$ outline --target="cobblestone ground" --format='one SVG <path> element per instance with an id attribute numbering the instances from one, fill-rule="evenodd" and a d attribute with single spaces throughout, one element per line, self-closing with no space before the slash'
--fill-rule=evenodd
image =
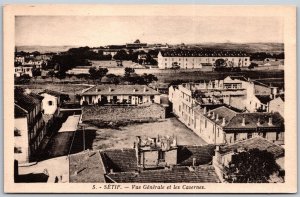
<path id="1" fill-rule="evenodd" d="M 203 139 L 196 135 L 196 134 L 175 118 L 169 118 L 159 122 L 149 123 L 130 125 L 125 127 L 121 127 L 120 130 L 108 129 L 98 129 L 96 132 L 96 136 L 93 142 L 93 149 L 119 148 L 132 148 L 137 135 L 140 136 L 157 137 L 158 135 L 163 136 L 177 136 L 178 144 L 181 145 L 202 145 L 207 144 Z"/>

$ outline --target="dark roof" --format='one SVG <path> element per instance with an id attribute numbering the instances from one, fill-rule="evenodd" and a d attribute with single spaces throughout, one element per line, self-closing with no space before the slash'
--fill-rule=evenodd
<path id="1" fill-rule="evenodd" d="M 24 109 L 28 112 L 32 111 L 37 105 L 41 103 L 41 99 L 44 98 L 36 94 L 32 93 L 25 93 L 22 89 L 16 88 L 15 87 L 14 96 L 14 103 L 18 105 L 20 107 Z"/>
<path id="2" fill-rule="evenodd" d="M 105 176 L 109 177 L 108 181 L 112 180 L 118 183 L 216 183 L 220 182 L 216 174 L 213 166 L 209 165 L 204 165 L 202 166 L 197 166 L 192 169 L 184 166 L 175 166 L 171 169 L 161 170 L 150 170 L 142 171 L 139 173 L 135 172 L 117 173 L 112 173 Z"/>
<path id="3" fill-rule="evenodd" d="M 22 108 L 19 106 L 15 104 L 14 105 L 14 117 L 17 118 L 25 117 L 27 115 L 27 111 Z"/>
<path id="4" fill-rule="evenodd" d="M 107 84 L 103 85 L 97 85 L 89 89 L 82 93 L 82 95 L 159 95 L 160 93 L 145 85 L 118 85 L 110 84 Z"/>
<path id="5" fill-rule="evenodd" d="M 207 113 L 204 115 L 212 121 L 219 125 L 221 125 L 223 121 L 223 118 L 225 118 L 225 123 L 226 123 L 230 122 L 232 118 L 238 114 L 237 112 L 225 106 L 222 106 L 212 110 L 207 110 Z M 217 117 L 218 114 L 218 119 L 216 119 Z M 214 112 L 214 117 L 213 115 Z"/>
<path id="6" fill-rule="evenodd" d="M 223 128 L 227 129 L 231 129 L 232 128 L 237 129 L 237 128 L 241 129 L 245 128 L 249 129 L 264 128 L 268 127 L 271 128 L 282 128 L 284 125 L 284 120 L 282 116 L 277 112 L 273 113 L 269 113 L 257 112 L 255 113 L 239 113 L 230 120 L 228 124 Z M 267 124 L 269 123 L 269 118 L 272 118 L 272 125 Z M 245 118 L 245 126 L 242 125 L 243 118 Z M 259 119 L 260 123 L 258 127 L 258 124 L 257 125 Z"/>
<path id="7" fill-rule="evenodd" d="M 113 150 L 108 150 L 102 151 L 100 152 L 102 160 L 107 172 L 111 171 L 109 170 L 112 169 L 113 169 L 114 172 L 128 172 L 137 170 L 137 162 L 136 153 L 135 149 L 111 149 Z"/>
<path id="8" fill-rule="evenodd" d="M 179 49 L 181 50 L 176 49 L 178 50 L 169 50 L 161 51 L 161 55 L 165 57 L 247 57 L 250 56 L 246 53 L 238 51 L 219 51 L 195 50 L 185 50 Z"/>
<path id="9" fill-rule="evenodd" d="M 244 81 L 248 81 L 246 77 L 242 76 L 228 76 L 233 80 L 239 80 Z"/>
<path id="10" fill-rule="evenodd" d="M 63 95 L 69 95 L 67 94 L 62 92 L 46 89 L 44 90 L 38 94 L 41 94 L 46 93 L 56 97 L 59 97 Z"/>
<path id="11" fill-rule="evenodd" d="M 237 142 L 233 144 L 220 147 L 220 153 L 222 154 L 226 154 L 234 151 L 241 148 L 246 149 L 248 150 L 257 148 L 257 149 L 261 150 L 265 150 L 273 154 L 275 158 L 283 157 L 285 152 L 283 147 L 282 149 L 282 147 L 271 142 L 261 137 L 257 136 L 252 138 Z"/>
<path id="12" fill-rule="evenodd" d="M 270 96 L 268 95 L 255 95 L 260 102 L 264 104 L 266 104 L 270 102 L 272 100 Z"/>
<path id="13" fill-rule="evenodd" d="M 212 157 L 214 154 L 215 146 L 213 145 L 205 145 L 203 146 L 178 146 L 177 157 L 177 161 L 178 165 L 185 166 L 192 166 L 193 164 L 193 158 L 197 159 L 196 160 L 195 163 L 196 161 L 195 165 L 201 165 L 210 163 L 212 161 Z"/>

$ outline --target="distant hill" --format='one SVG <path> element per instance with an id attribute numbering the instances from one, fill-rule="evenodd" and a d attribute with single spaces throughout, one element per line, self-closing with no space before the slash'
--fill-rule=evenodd
<path id="1" fill-rule="evenodd" d="M 236 50 L 241 50 L 250 53 L 260 52 L 275 53 L 280 53 L 284 52 L 284 44 L 282 43 L 233 43 L 227 42 L 229 43 L 207 43 L 187 44 L 186 46 L 198 48 L 215 49 Z M 18 46 L 16 47 L 18 51 L 23 51 L 28 52 L 39 51 L 40 53 L 53 52 L 61 52 L 66 51 L 71 48 L 77 48 L 80 46 L 74 46 L 68 45 L 70 46 Z M 178 47 L 181 45 L 171 45 L 174 47 Z"/>
<path id="2" fill-rule="evenodd" d="M 32 52 L 37 51 L 41 53 L 47 53 L 52 52 L 56 53 L 57 52 L 61 52 L 69 50 L 71 48 L 76 48 L 80 46 L 70 46 L 72 45 L 68 46 L 42 46 L 34 45 L 32 46 L 16 46 L 17 51 Z"/>
<path id="3" fill-rule="evenodd" d="M 203 43 L 199 44 L 193 44 L 192 46 L 203 48 L 218 49 L 237 50 L 241 50 L 250 53 L 261 52 L 276 53 L 280 53 L 284 52 L 284 44 L 282 43 Z"/>

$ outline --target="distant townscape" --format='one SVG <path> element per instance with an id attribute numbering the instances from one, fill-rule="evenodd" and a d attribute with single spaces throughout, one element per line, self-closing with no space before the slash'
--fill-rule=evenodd
<path id="1" fill-rule="evenodd" d="M 14 68 L 14 156 L 15 160 L 14 167 L 15 182 L 82 183 L 280 183 L 285 181 L 284 155 L 285 135 L 284 107 L 285 99 L 284 72 L 284 56 L 283 45 L 274 43 L 246 44 L 183 44 L 172 45 L 165 43 L 148 44 L 138 39 L 132 43 L 94 47 L 65 47 L 61 50 L 41 51 L 16 46 Z"/>

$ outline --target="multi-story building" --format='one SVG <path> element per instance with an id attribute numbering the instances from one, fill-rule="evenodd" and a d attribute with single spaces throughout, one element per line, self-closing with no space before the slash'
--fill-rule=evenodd
<path id="1" fill-rule="evenodd" d="M 237 112 L 224 106 L 208 111 L 206 107 L 195 110 L 195 118 L 196 123 L 194 128 L 194 132 L 204 139 L 207 142 L 211 144 L 230 144 L 257 136 L 260 136 L 274 143 L 280 144 L 284 144 L 284 119 L 278 112 L 272 113 L 255 112 L 253 113 L 241 112 Z"/>
<path id="2" fill-rule="evenodd" d="M 14 102 L 14 110 L 15 108 L 14 115 L 15 119 L 14 120 L 14 155 L 16 160 L 20 163 L 25 163 L 34 160 L 34 157 L 43 138 L 46 133 L 45 128 L 45 124 L 42 116 L 41 103 L 42 97 L 40 96 L 21 89 L 15 89 Z"/>
<path id="3" fill-rule="evenodd" d="M 85 90 L 81 94 L 81 99 L 80 103 L 83 104 L 89 104 L 87 105 L 97 104 L 101 102 L 104 104 L 117 104 L 138 105 L 156 103 L 160 103 L 160 93 L 145 85 L 121 85 L 105 84 L 103 85 L 97 85 Z"/>
<path id="4" fill-rule="evenodd" d="M 274 90 L 263 84 L 240 77 L 226 77 L 225 79 L 206 82 L 194 83 L 189 83 L 169 87 L 169 100 L 172 104 L 173 113 L 178 116 L 179 120 L 195 132 L 206 141 L 213 144 L 232 143 L 236 141 L 246 139 L 254 136 L 259 135 L 269 140 L 280 144 L 284 144 L 284 121 L 282 117 L 279 113 L 266 113 L 269 109 L 269 102 L 274 96 Z"/>
<path id="5" fill-rule="evenodd" d="M 173 68 L 174 66 L 178 66 L 183 69 L 202 68 L 202 64 L 207 65 L 207 64 L 212 65 L 219 59 L 223 59 L 227 64 L 233 67 L 246 67 L 250 65 L 250 57 L 246 53 L 238 52 L 212 52 L 196 50 L 166 50 L 164 51 L 160 51 L 158 55 L 158 68 L 163 69 Z"/>

